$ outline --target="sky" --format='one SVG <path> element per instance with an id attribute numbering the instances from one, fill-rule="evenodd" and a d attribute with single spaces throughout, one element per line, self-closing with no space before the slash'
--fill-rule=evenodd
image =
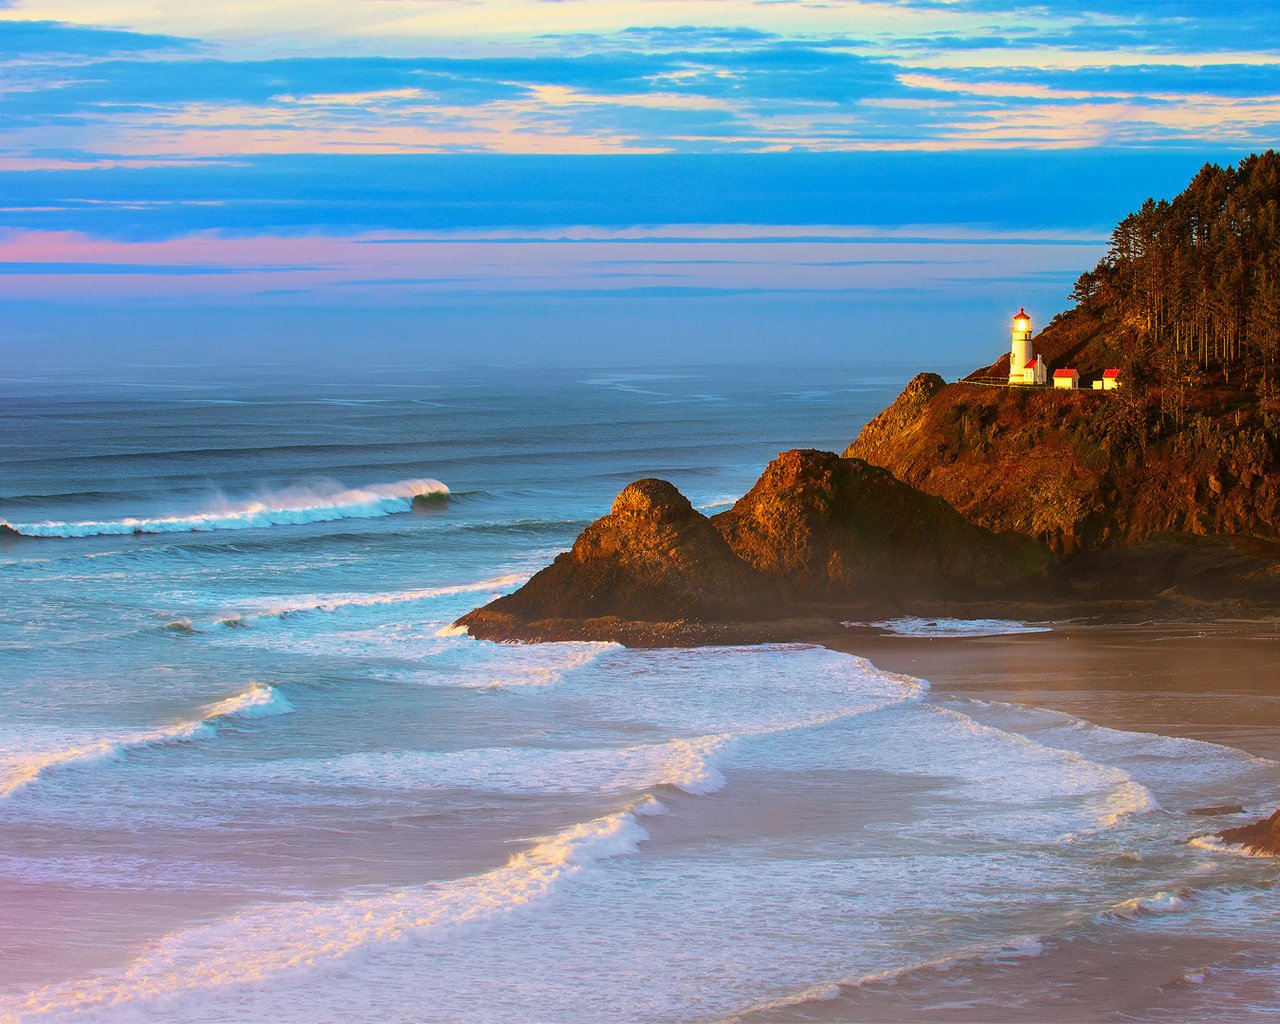
<path id="1" fill-rule="evenodd" d="M 334 363 L 359 359 L 613 365 L 798 359 L 956 367 L 990 361 L 1007 343 L 1011 312 L 1025 305 L 1039 327 L 1067 305 L 1073 279 L 1103 255 L 1110 226 L 1149 196 L 1172 197 L 1207 160 L 1224 164 L 1273 146 L 1280 132 L 1280 4 L 1272 2 L 921 0 L 114 0 L 0 0 L 0 357 L 8 367 L 54 368 L 123 359 L 150 365 Z"/>

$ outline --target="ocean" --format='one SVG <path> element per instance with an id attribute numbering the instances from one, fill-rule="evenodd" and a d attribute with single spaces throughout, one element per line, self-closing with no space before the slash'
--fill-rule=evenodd
<path id="1" fill-rule="evenodd" d="M 505 645 L 476 641 L 448 627 L 462 613 L 520 585 L 640 476 L 669 478 L 707 513 L 729 507 L 780 449 L 840 449 L 902 388 L 912 368 L 712 367 L 645 373 L 613 370 L 375 366 L 343 371 L 141 369 L 4 378 L 0 394 L 0 618 L 0 1021 L 657 1022 L 838 1018 L 856 992 L 901 988 L 904 1019 L 972 1019 L 947 986 L 998 994 L 1011 1006 L 1045 979 L 1031 966 L 1065 944 L 1122 954 L 1195 939 L 1220 953 L 1234 929 L 1274 930 L 1274 867 L 1188 842 L 1187 808 L 1221 799 L 1275 804 L 1280 764 L 1226 745 L 1112 729 L 1055 710 L 965 697 L 843 653 L 806 645 L 633 651 L 611 644 Z M 1122 1019 L 1274 1020 L 1275 962 L 1254 957 L 1231 1005 L 1202 996 L 1211 965 Z M 941 637 L 1042 628 L 1031 623 L 883 622 L 884 629 Z M 1104 1003 L 1120 1004 L 1124 978 L 1096 978 Z"/>

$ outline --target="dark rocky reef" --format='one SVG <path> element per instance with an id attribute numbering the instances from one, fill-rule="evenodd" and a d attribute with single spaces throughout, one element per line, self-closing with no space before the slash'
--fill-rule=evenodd
<path id="1" fill-rule="evenodd" d="M 997 536 L 967 522 L 942 500 L 923 494 L 864 462 L 810 450 L 783 452 L 735 507 L 709 520 L 669 483 L 651 478 L 631 484 L 618 495 L 609 514 L 585 529 L 573 546 L 519 590 L 459 619 L 475 637 L 505 640 L 612 639 L 635 645 L 813 639 L 841 631 L 839 621 L 857 609 L 895 610 L 911 605 L 941 609 L 942 602 L 985 595 L 1006 597 L 1044 584 L 1050 557 L 1042 545 L 1021 536 Z"/>
<path id="2" fill-rule="evenodd" d="M 1280 856 L 1280 809 L 1270 817 L 1249 825 L 1225 830 L 1217 835 L 1223 842 L 1230 845 L 1241 845 L 1249 853 L 1273 856 Z"/>

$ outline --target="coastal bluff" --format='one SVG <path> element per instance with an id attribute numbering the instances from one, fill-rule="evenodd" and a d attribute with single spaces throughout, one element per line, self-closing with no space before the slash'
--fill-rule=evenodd
<path id="1" fill-rule="evenodd" d="M 1025 537 L 994 534 L 967 521 L 942 499 L 926 495 L 863 461 L 812 449 L 781 453 L 733 508 L 707 519 L 670 482 L 642 479 L 623 488 L 608 514 L 592 523 L 565 552 L 521 588 L 457 620 L 476 638 L 501 640 L 609 639 L 635 645 L 813 639 L 841 630 L 840 619 L 861 612 L 891 614 L 977 598 L 1037 591 L 1048 581 L 1051 558 L 1045 546 Z"/>
<path id="2" fill-rule="evenodd" d="M 877 465 L 916 488 L 946 500 L 968 519 L 993 531 L 1014 531 L 1038 538 L 1060 556 L 1142 544 L 1158 534 L 1235 535 L 1280 541 L 1280 455 L 1274 433 L 1263 428 L 1259 415 L 1228 390 L 1207 388 L 1197 395 L 1200 417 L 1181 430 L 1161 420 L 1159 392 L 1126 394 L 987 386 L 966 380 L 948 384 L 935 374 L 918 374 L 890 407 L 869 422 L 842 454 Z M 1047 348 L 1055 331 L 1045 331 Z"/>

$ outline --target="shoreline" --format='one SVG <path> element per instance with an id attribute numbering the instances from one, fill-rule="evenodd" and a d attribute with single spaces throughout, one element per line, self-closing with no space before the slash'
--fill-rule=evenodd
<path id="1" fill-rule="evenodd" d="M 923 679 L 938 697 L 1012 703 L 1066 713 L 1104 727 L 1190 739 L 1232 747 L 1257 757 L 1280 761 L 1280 632 L 1274 622 L 1233 620 L 1200 624 L 1097 625 L 1069 622 L 1049 623 L 1047 632 L 962 637 L 874 636 L 869 628 L 824 645 L 867 660 L 878 669 Z M 1267 937 L 1216 927 L 1197 914 L 1195 898 L 1189 897 L 1186 923 L 1148 932 L 1119 925 L 1112 932 L 1075 929 L 1028 938 L 1028 949 L 980 952 L 937 963 L 920 963 L 882 977 L 842 980 L 732 1018 L 734 1024 L 846 1024 L 867 1021 L 891 1024 L 1023 1024 L 1031 1019 L 1073 1022 L 1262 1019 L 1248 1008 L 1273 998 L 1269 973 L 1253 974 L 1260 962 L 1274 970 L 1276 954 Z M 1188 835 L 1251 823 L 1280 807 L 1280 774 L 1273 803 L 1229 809 L 1240 801 L 1226 782 L 1215 807 L 1165 809 L 1186 816 Z M 1280 858 L 1258 858 L 1258 878 L 1273 877 Z M 1237 1009 L 1221 1017 L 1209 1008 L 1221 1005 Z"/>
<path id="2" fill-rule="evenodd" d="M 861 633 L 824 640 L 829 648 L 866 658 L 878 668 L 924 679 L 938 692 L 985 700 L 1001 700 L 1064 712 L 1110 728 L 1193 739 L 1233 747 L 1259 757 L 1280 761 L 1280 626 L 1270 620 L 1221 620 L 1199 624 L 1169 623 L 1118 625 L 1070 622 L 1046 623 L 1048 631 L 965 637 L 914 637 Z"/>

